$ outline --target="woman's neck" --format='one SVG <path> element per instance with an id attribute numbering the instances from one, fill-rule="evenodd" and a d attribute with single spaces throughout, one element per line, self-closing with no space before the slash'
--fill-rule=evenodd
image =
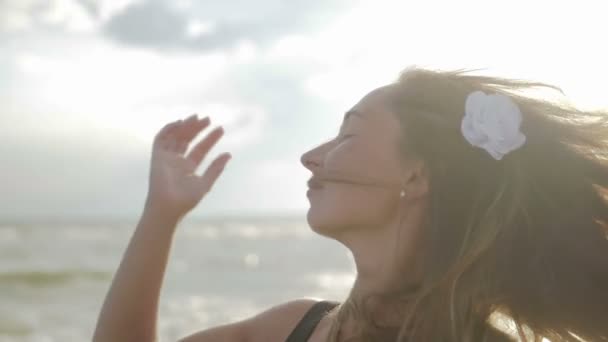
<path id="1" fill-rule="evenodd" d="M 379 228 L 369 229 L 362 229 L 353 233 L 348 241 L 344 241 L 351 251 L 356 265 L 357 275 L 349 296 L 348 301 L 353 302 L 358 306 L 364 308 L 378 324 L 392 326 L 402 324 L 403 302 L 395 299 L 394 295 L 405 295 L 414 289 L 421 276 L 421 260 L 424 244 L 421 238 L 422 228 L 426 222 L 421 210 L 421 215 L 411 214 L 405 215 L 403 219 L 398 218 Z M 351 317 L 356 321 L 361 318 Z M 356 311 L 350 315 L 357 316 Z"/>

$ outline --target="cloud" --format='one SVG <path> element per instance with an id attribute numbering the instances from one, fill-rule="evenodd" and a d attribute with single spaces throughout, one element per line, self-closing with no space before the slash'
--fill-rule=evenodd
<path id="1" fill-rule="evenodd" d="M 71 0 L 5 0 L 0 3 L 0 32 L 5 33 L 18 33 L 36 30 L 56 30 L 70 32 L 91 32 L 95 30 L 96 26 L 96 21 L 89 11 L 77 1 Z"/>
<path id="2" fill-rule="evenodd" d="M 183 44 L 184 34 L 186 26 L 186 21 L 182 14 L 159 2 L 145 2 L 134 4 L 110 19 L 104 28 L 105 32 L 112 38 L 116 39 L 117 41 L 133 45 L 169 48 Z"/>
<path id="3" fill-rule="evenodd" d="M 225 54 L 211 55 L 191 55 L 179 57 L 161 56 L 144 50 L 120 49 L 104 40 L 90 39 L 79 44 L 59 41 L 43 44 L 32 44 L 26 48 L 14 47 L 6 50 L 7 55 L 0 56 L 0 73 L 7 77 L 0 78 L 0 84 L 6 82 L 8 87 L 0 88 L 1 117 L 0 123 L 19 122 L 18 128 L 39 133 L 66 134 L 74 125 L 72 118 L 86 118 L 87 127 L 76 126 L 75 130 L 97 125 L 129 129 L 139 137 L 146 136 L 150 139 L 158 128 L 168 121 L 174 120 L 207 102 L 203 96 L 207 88 L 212 88 L 214 80 L 221 76 L 231 57 Z M 42 126 L 37 124 L 34 118 L 55 123 Z"/>
<path id="4" fill-rule="evenodd" d="M 111 18 L 104 26 L 104 31 L 110 38 L 128 45 L 164 50 L 211 50 L 229 48 L 241 41 L 248 40 L 264 45 L 274 42 L 285 34 L 318 29 L 326 24 L 342 10 L 355 4 L 351 1 L 341 0 L 324 1 L 318 0 L 305 1 L 301 0 L 287 2 L 272 0 L 239 3 L 210 1 L 174 2 L 159 0 L 136 2 Z"/>

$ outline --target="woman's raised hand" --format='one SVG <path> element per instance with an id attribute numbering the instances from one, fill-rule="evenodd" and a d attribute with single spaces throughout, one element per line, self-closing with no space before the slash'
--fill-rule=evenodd
<path id="1" fill-rule="evenodd" d="M 184 120 L 180 120 L 169 123 L 160 130 L 155 137 L 152 152 L 148 193 L 145 210 L 171 218 L 179 220 L 198 204 L 201 200 L 210 190 L 231 157 L 230 153 L 223 153 L 216 157 L 201 176 L 194 173 L 209 151 L 223 135 L 223 128 L 219 126 L 210 132 L 185 155 L 189 145 L 196 136 L 210 124 L 210 119 L 206 117 L 199 120 L 197 115 L 193 115 Z"/>

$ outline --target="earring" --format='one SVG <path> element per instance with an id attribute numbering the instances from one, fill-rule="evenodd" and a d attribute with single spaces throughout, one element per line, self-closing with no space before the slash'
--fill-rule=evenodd
<path id="1" fill-rule="evenodd" d="M 405 197 L 405 190 L 402 189 L 400 193 L 400 197 L 402 198 Z"/>

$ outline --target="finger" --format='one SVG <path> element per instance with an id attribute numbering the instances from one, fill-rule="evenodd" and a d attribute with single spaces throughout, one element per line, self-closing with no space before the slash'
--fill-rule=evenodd
<path id="1" fill-rule="evenodd" d="M 192 130 L 192 124 L 198 122 L 197 114 L 192 114 L 192 115 L 183 120 L 183 124 L 179 131 L 177 132 L 178 138 L 178 139 L 182 139 L 184 135 L 188 132 Z"/>
<path id="2" fill-rule="evenodd" d="M 194 115 L 191 116 L 185 119 L 179 119 L 178 121 L 179 125 L 177 126 L 169 132 L 168 131 L 168 135 L 172 135 L 176 137 L 178 140 L 182 133 L 192 120 L 194 117 Z"/>
<path id="3" fill-rule="evenodd" d="M 213 130 L 202 140 L 196 145 L 195 145 L 186 158 L 198 167 L 210 149 L 214 146 L 224 133 L 223 127 L 219 126 Z"/>
<path id="4" fill-rule="evenodd" d="M 186 152 L 187 148 L 194 138 L 197 135 L 210 124 L 210 120 L 208 116 L 204 118 L 190 123 L 184 123 L 187 125 L 181 133 L 180 139 L 180 144 L 178 152 L 182 154 Z"/>
<path id="5" fill-rule="evenodd" d="M 179 120 L 168 123 L 164 126 L 156 135 L 154 139 L 154 145 L 161 145 L 165 146 L 166 144 L 167 137 L 173 133 L 181 124 L 183 120 Z"/>
<path id="6" fill-rule="evenodd" d="M 157 134 L 157 136 L 162 137 L 166 137 L 180 127 L 183 122 L 184 121 L 180 119 L 169 123 L 164 126 Z"/>
<path id="7" fill-rule="evenodd" d="M 166 139 L 166 149 L 169 151 L 175 152 L 177 151 L 179 142 L 175 139 L 175 136 L 171 135 Z"/>
<path id="8" fill-rule="evenodd" d="M 184 130 L 183 135 L 183 139 L 188 141 L 189 142 L 202 130 L 209 126 L 210 124 L 210 120 L 209 116 L 199 120 L 198 119 L 194 121 Z"/>
<path id="9" fill-rule="evenodd" d="M 178 154 L 183 155 L 187 149 L 189 143 L 185 141 L 182 141 L 177 144 L 176 151 Z"/>
<path id="10" fill-rule="evenodd" d="M 202 176 L 199 177 L 199 181 L 200 191 L 204 194 L 209 192 L 224 169 L 227 163 L 232 157 L 230 153 L 226 152 L 218 156 L 209 166 Z"/>

